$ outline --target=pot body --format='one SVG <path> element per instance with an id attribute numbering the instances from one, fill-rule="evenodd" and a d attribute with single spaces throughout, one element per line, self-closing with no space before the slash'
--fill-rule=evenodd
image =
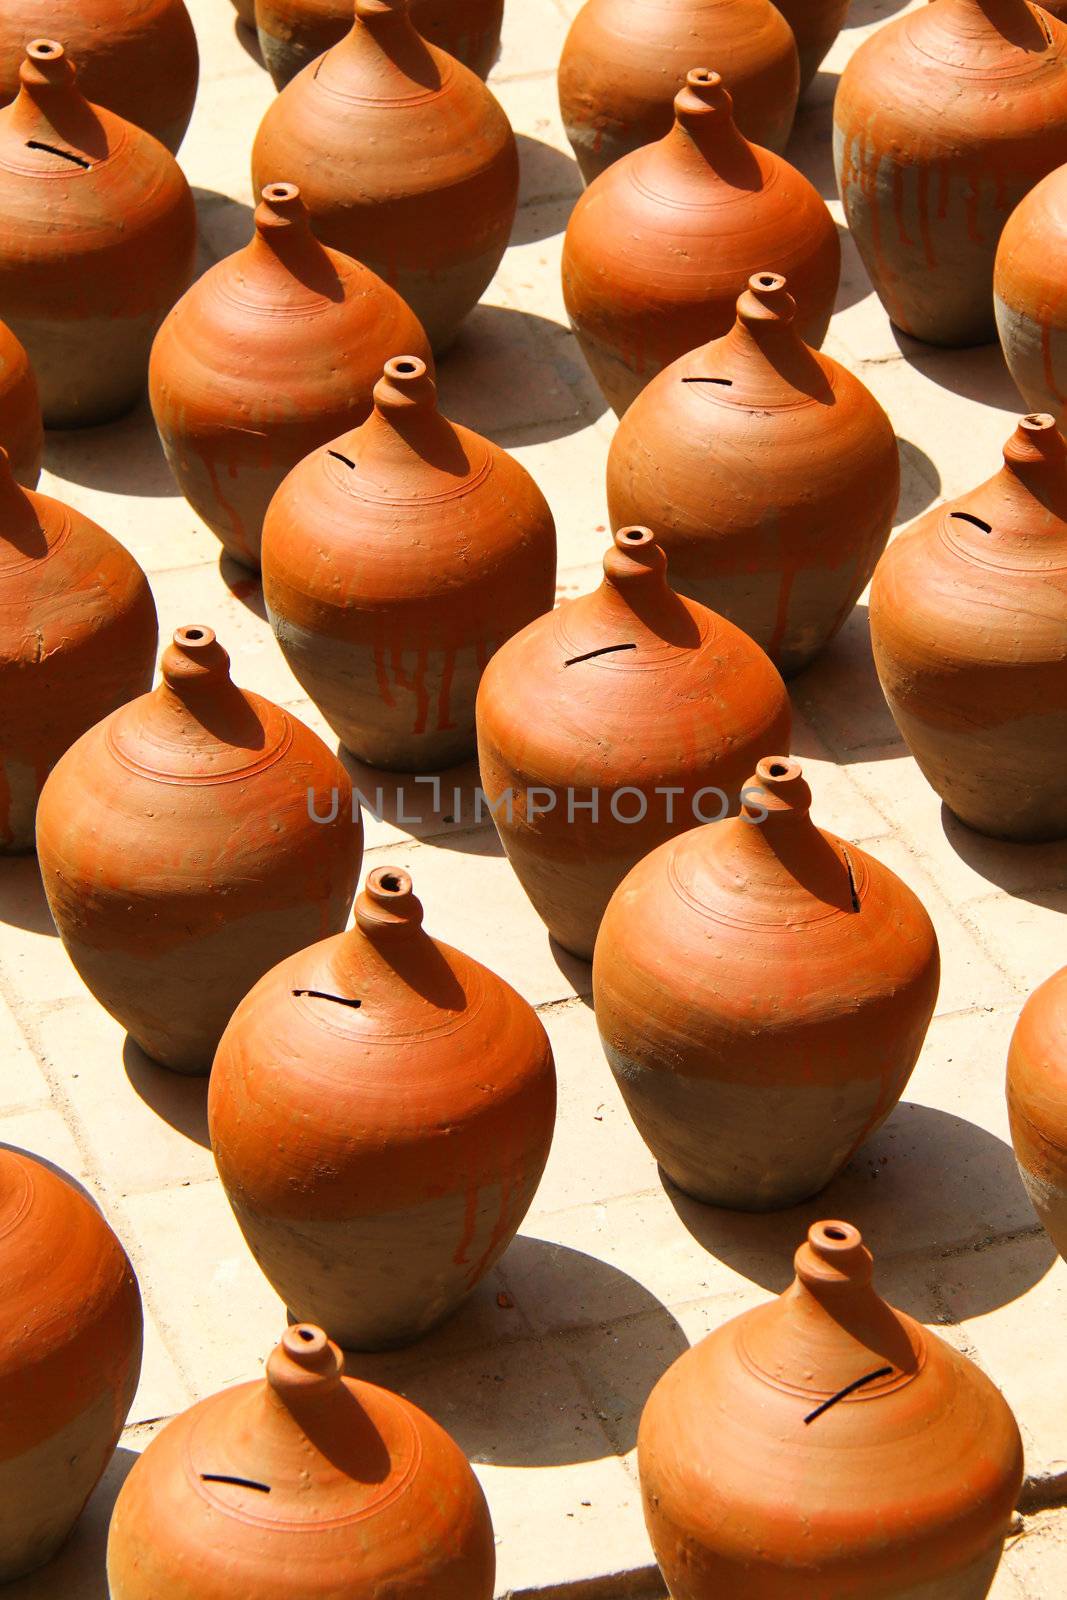
<path id="1" fill-rule="evenodd" d="M 368 4 L 347 36 L 285 88 L 263 118 L 253 149 L 253 182 L 257 189 L 281 175 L 299 185 L 320 241 L 365 263 L 397 291 L 420 319 L 435 352 L 446 348 L 494 275 L 508 242 L 517 202 L 518 158 L 514 135 L 502 108 L 481 81 L 458 61 L 420 39 L 403 7 L 378 14 Z"/>
<path id="2" fill-rule="evenodd" d="M 1067 289 L 1056 267 L 1067 249 L 1067 167 L 1060 167 L 1043 179 L 1020 202 L 1005 225 L 997 252 L 994 276 L 994 301 L 997 326 L 1004 355 L 1013 379 L 1026 404 L 1034 410 L 1053 414 L 1062 430 L 1067 424 Z"/>
<path id="3" fill-rule="evenodd" d="M 929 782 L 956 816 L 980 833 L 1023 841 L 1067 837 L 1067 521 L 1067 473 L 1062 442 L 1050 418 L 1027 418 L 1016 437 L 1047 440 L 1055 458 L 1038 468 L 1034 495 L 1020 491 L 1015 475 L 1005 472 L 982 487 L 926 514 L 889 545 L 876 570 L 869 599 L 872 646 L 880 681 L 896 724 Z"/>
<path id="4" fill-rule="evenodd" d="M 190 727 L 187 736 L 157 737 L 166 683 L 108 718 L 82 737 L 58 763 L 42 794 L 38 815 L 38 853 L 49 906 L 69 955 L 89 989 L 150 1057 L 181 1072 L 206 1073 L 221 1034 L 237 1004 L 262 974 L 293 950 L 344 926 L 353 895 L 362 851 L 362 827 L 351 811 L 351 787 L 346 774 L 319 739 L 293 717 L 257 696 L 245 694 L 227 719 L 241 730 L 237 741 L 205 739 Z"/>
<path id="5" fill-rule="evenodd" d="M 256 29 L 256 17 L 254 0 L 233 0 L 234 7 L 237 17 L 237 21 L 242 25 L 250 29 Z"/>
<path id="6" fill-rule="evenodd" d="M 800 67 L 800 89 L 802 93 L 809 87 L 820 65 L 839 34 L 846 18 L 850 0 L 776 0 L 777 7 L 791 27 L 797 45 Z"/>
<path id="7" fill-rule="evenodd" d="M 449 1315 L 508 1247 L 532 1201 L 549 1153 L 555 1114 L 555 1076 L 547 1035 L 531 1007 L 487 969 L 415 928 L 376 930 L 371 896 L 380 871 L 357 905 L 357 930 L 299 953 L 268 974 L 238 1008 L 220 1044 L 211 1075 L 209 1115 L 213 1151 L 228 1197 L 255 1258 L 291 1312 L 299 1318 L 328 1320 L 343 1347 L 369 1351 L 412 1342 Z"/>
<path id="8" fill-rule="evenodd" d="M 9 328 L 0 321 L 0 447 L 7 451 L 15 480 L 25 488 L 34 489 L 40 477 L 44 444 L 43 424 L 37 385 L 25 350 Z"/>
<path id="9" fill-rule="evenodd" d="M 0 1581 L 9 1582 L 47 1563 L 66 1539 L 113 1454 L 135 1394 L 141 1366 L 142 1314 L 138 1284 L 120 1243 L 91 1200 L 55 1170 L 19 1151 L 0 1148 L 0 1268 L 3 1272 L 7 1312 L 0 1353 Z"/>
<path id="10" fill-rule="evenodd" d="M 320 1330 L 304 1324 L 288 1330 L 267 1363 L 267 1379 L 218 1392 L 168 1423 L 137 1459 L 119 1494 L 108 1537 L 107 1574 L 110 1600 L 233 1600 L 235 1594 L 260 1600 L 374 1600 L 391 1594 L 409 1600 L 493 1600 L 495 1567 L 493 1528 L 483 1493 L 464 1455 L 445 1431 L 409 1401 L 371 1384 L 341 1377 L 341 1355 Z"/>
<path id="11" fill-rule="evenodd" d="M 352 25 L 352 5 L 339 0 L 257 0 L 253 8 L 262 54 L 277 88 L 283 88 L 301 69 L 342 39 Z M 505 0 L 411 0 L 410 15 L 417 29 L 431 43 L 455 57 L 484 80 L 498 53 Z"/>
<path id="12" fill-rule="evenodd" d="M 939 990 L 938 946 L 930 918 L 907 886 L 873 857 L 813 827 L 805 811 L 773 810 L 761 820 L 746 804 L 740 817 L 693 830 L 658 847 L 627 875 L 609 903 L 597 940 L 593 971 L 594 1004 L 604 1050 L 630 1114 L 668 1179 L 704 1203 L 744 1210 L 768 1210 L 797 1204 L 823 1189 L 896 1106 L 919 1055 Z M 793 764 L 763 761 L 754 780 L 772 799 L 798 781 L 768 776 Z"/>
<path id="13" fill-rule="evenodd" d="M 611 525 L 640 523 L 653 528 L 668 554 L 672 581 L 678 591 L 724 615 L 758 643 L 786 677 L 805 668 L 846 621 L 886 544 L 899 496 L 900 469 L 895 434 L 886 413 L 862 383 L 835 360 L 805 348 L 784 321 L 776 327 L 775 301 L 789 298 L 783 283 L 767 291 L 759 273 L 742 305 L 736 330 L 676 361 L 651 382 L 625 415 L 609 449 L 607 485 Z"/>
<path id="14" fill-rule="evenodd" d="M 673 118 L 673 101 L 691 69 L 703 66 L 720 73 L 735 102 L 738 125 L 745 137 L 776 152 L 783 149 L 791 132 L 799 88 L 799 66 L 792 32 L 779 11 L 766 0 L 587 0 L 571 25 L 558 71 L 560 106 L 566 133 L 587 184 L 622 156 L 668 134 Z"/>
<path id="15" fill-rule="evenodd" d="M 59 39 L 75 63 L 80 87 L 86 98 L 151 134 L 175 154 L 181 144 L 191 118 L 198 86 L 199 60 L 196 36 L 184 0 L 57 0 L 43 5 L 40 0 L 9 0 L 0 15 L 0 106 L 13 100 L 19 89 L 19 69 L 28 41 L 41 36 Z"/>
<path id="16" fill-rule="evenodd" d="M 475 700 L 482 673 L 497 648 L 552 605 L 555 579 L 555 527 L 547 504 L 533 480 L 511 456 L 474 432 L 448 423 L 434 408 L 433 389 L 421 362 L 389 362 L 372 417 L 365 426 L 315 452 L 289 474 L 271 504 L 263 532 L 264 595 L 272 626 L 292 670 L 346 747 L 368 764 L 390 770 L 436 772 L 468 758 L 475 746 Z"/>
<path id="17" fill-rule="evenodd" d="M 1012 1038 L 1008 1062 L 1007 1091 L 1012 1140 L 1021 1176 L 1034 1209 L 1060 1255 L 1067 1258 L 1067 967 L 1043 983 L 1025 1004 Z"/>
<path id="18" fill-rule="evenodd" d="M 175 161 L 155 139 L 106 111 L 77 100 L 50 121 L 37 112 L 24 91 L 0 116 L 0 313 L 27 350 L 38 384 L 45 423 L 51 427 L 83 426 L 112 420 L 134 406 L 145 386 L 151 342 L 157 328 L 192 276 L 196 242 L 196 213 L 190 189 Z M 73 152 L 69 157 L 26 146 L 29 139 Z"/>
<path id="19" fill-rule="evenodd" d="M 48 775 L 70 746 L 103 717 L 150 687 L 156 661 L 157 623 L 154 600 L 144 573 L 126 549 L 87 517 L 49 498 L 9 487 L 8 493 L 20 496 L 23 518 L 12 532 L 13 509 L 0 491 L 0 853 L 33 851 L 36 805 Z"/>
<path id="20" fill-rule="evenodd" d="M 729 123 L 729 101 L 719 86 L 694 73 L 677 102 L 678 122 L 663 140 L 624 156 L 592 183 L 575 207 L 566 231 L 562 269 L 565 305 L 587 361 L 608 402 L 621 416 L 649 382 L 669 364 L 710 339 L 726 334 L 733 324 L 737 300 L 754 272 L 785 274 L 796 302 L 799 332 L 812 345 L 822 344 L 839 287 L 840 251 L 836 227 L 824 202 L 809 181 L 781 158 L 743 140 Z"/>
<path id="21" fill-rule="evenodd" d="M 997 0 L 985 7 L 976 0 L 942 0 L 891 21 L 857 51 L 843 73 L 834 108 L 834 160 L 846 218 L 874 287 L 895 325 L 913 337 L 938 345 L 965 346 L 996 338 L 992 291 L 993 265 L 1000 233 L 1015 206 L 1040 179 L 1067 159 L 1067 26 L 1019 0 Z"/>
<path id="22" fill-rule="evenodd" d="M 299 263 L 291 276 L 277 259 L 273 275 L 258 272 L 255 245 L 208 269 L 170 312 L 154 341 L 149 372 L 149 395 L 164 451 L 182 493 L 220 540 L 228 556 L 258 570 L 263 521 L 270 500 L 287 473 L 316 448 L 366 419 L 384 361 L 399 350 L 432 360 L 424 331 L 399 296 L 365 267 L 337 252 L 323 250 L 308 238 L 308 254 L 318 252 L 302 272 Z"/>

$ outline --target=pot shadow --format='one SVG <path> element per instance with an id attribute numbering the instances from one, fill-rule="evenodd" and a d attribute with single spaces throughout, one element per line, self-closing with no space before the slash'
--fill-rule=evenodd
<path id="1" fill-rule="evenodd" d="M 963 347 L 942 347 L 918 341 L 891 324 L 892 334 L 905 361 L 933 383 L 950 392 L 988 407 L 1005 410 L 1020 416 L 1027 414 L 1027 408 L 1008 371 L 999 342 Z"/>
<path id="2" fill-rule="evenodd" d="M 231 595 L 262 621 L 268 621 L 263 594 L 261 578 L 259 574 L 235 560 L 223 551 L 219 555 L 218 568 L 220 577 Z"/>
<path id="3" fill-rule="evenodd" d="M 0 923 L 42 935 L 59 937 L 45 895 L 36 854 L 26 854 L 0 857 Z"/>
<path id="4" fill-rule="evenodd" d="M 874 292 L 849 230 L 842 223 L 836 223 L 841 250 L 841 272 L 834 307 L 835 315 L 867 299 Z"/>
<path id="5" fill-rule="evenodd" d="M 239 16 L 234 16 L 234 34 L 244 53 L 261 69 L 266 70 L 266 66 L 259 43 L 258 35 L 255 29 L 243 23 Z"/>
<path id="6" fill-rule="evenodd" d="M 562 324 L 526 311 L 481 303 L 476 306 L 463 325 L 453 346 L 438 361 L 438 386 L 442 410 L 449 419 L 477 431 L 505 448 L 512 444 L 533 444 L 567 436 L 594 424 L 608 408 L 586 366 L 571 330 Z"/>
<path id="7" fill-rule="evenodd" d="M 123 1044 L 122 1061 L 129 1083 L 139 1097 L 155 1114 L 184 1136 L 204 1148 L 210 1148 L 207 1114 L 208 1075 L 198 1076 L 180 1073 L 165 1067 L 149 1058 L 131 1037 L 127 1036 Z"/>
<path id="8" fill-rule="evenodd" d="M 504 854 L 485 799 L 481 795 L 478 761 L 473 753 L 466 761 L 438 772 L 394 772 L 369 766 L 340 743 L 335 751 L 350 776 L 363 811 L 365 828 L 387 823 L 432 847 L 500 857 Z"/>
<path id="9" fill-rule="evenodd" d="M 910 522 L 942 497 L 942 482 L 937 466 L 929 455 L 916 444 L 898 436 L 897 443 L 901 469 L 901 488 L 892 527 L 897 528 Z"/>
<path id="10" fill-rule="evenodd" d="M 863 601 L 856 605 L 839 633 L 810 665 L 789 680 L 789 691 L 797 706 L 825 742 L 840 765 L 851 760 L 871 760 L 896 758 L 907 753 L 881 689 L 871 651 L 868 606 Z"/>
<path id="11" fill-rule="evenodd" d="M 71 1535 L 51 1562 L 22 1578 L 3 1585 L 4 1600 L 56 1600 L 60 1597 L 75 1597 L 79 1600 L 107 1600 L 110 1594 L 106 1572 L 106 1555 L 108 1532 L 115 1501 L 128 1475 L 138 1458 L 138 1453 L 119 1445 Z"/>
<path id="12" fill-rule="evenodd" d="M 446 1324 L 407 1350 L 381 1354 L 347 1353 L 347 1373 L 397 1391 L 435 1417 L 474 1463 L 526 1467 L 571 1465 L 626 1453 L 634 1446 L 642 1407 L 663 1371 L 690 1346 L 679 1324 L 663 1304 L 631 1276 L 584 1252 L 522 1234 L 516 1238 L 497 1269 Z"/>
<path id="13" fill-rule="evenodd" d="M 200 271 L 247 245 L 251 240 L 254 230 L 254 210 L 250 205 L 218 191 L 197 187 L 192 190 L 196 204 L 202 252 L 208 259 L 202 264 Z"/>
<path id="14" fill-rule="evenodd" d="M 940 810 L 941 823 L 947 842 L 959 858 L 990 883 L 1005 890 L 1015 898 L 1067 913 L 1067 840 L 1035 843 L 1015 842 L 997 839 L 980 834 L 965 824 L 942 802 Z"/>
<path id="15" fill-rule="evenodd" d="M 992 1311 L 1025 1293 L 1057 1261 L 1057 1253 L 1038 1225 L 1020 1179 L 1010 1145 L 960 1116 L 904 1101 L 821 1194 L 797 1206 L 771 1213 L 741 1213 L 703 1205 L 683 1194 L 664 1177 L 664 1188 L 681 1221 L 700 1244 L 743 1276 L 777 1294 L 793 1280 L 792 1256 L 812 1223 L 825 1218 L 843 1219 L 859 1227 L 876 1258 L 878 1290 L 892 1303 L 922 1319 L 929 1319 L 931 1284 L 936 1295 L 938 1263 L 931 1264 L 928 1282 L 916 1268 L 916 1252 L 933 1251 L 953 1258 L 953 1274 L 965 1285 L 972 1316 Z M 1027 1277 L 1006 1292 L 994 1247 L 1000 1237 L 1032 1234 L 1038 1242 Z"/>
<path id="16" fill-rule="evenodd" d="M 94 427 L 46 431 L 45 466 L 60 481 L 98 490 L 146 498 L 182 498 L 162 452 L 146 394 L 135 409 L 119 420 Z"/>
<path id="17" fill-rule="evenodd" d="M 910 0 L 852 0 L 842 26 L 842 31 L 865 27 L 890 20 L 897 13 L 905 8 Z"/>
<path id="18" fill-rule="evenodd" d="M 592 962 L 583 959 L 565 950 L 550 934 L 548 939 L 551 955 L 558 969 L 576 995 L 590 1010 L 593 1006 L 592 989 Z"/>
<path id="19" fill-rule="evenodd" d="M 510 240 L 512 246 L 530 244 L 555 236 L 564 230 L 571 210 L 583 191 L 580 171 L 574 158 L 551 145 L 519 132 L 516 136 L 520 162 L 520 185 L 518 209 Z"/>
<path id="20" fill-rule="evenodd" d="M 838 199 L 838 190 L 833 161 L 833 101 L 838 79 L 836 74 L 821 72 L 816 81 L 820 88 L 813 87 L 800 103 L 790 138 L 785 153 L 785 159 L 807 177 L 824 200 Z M 824 79 L 830 80 L 824 85 L 820 82 Z"/>

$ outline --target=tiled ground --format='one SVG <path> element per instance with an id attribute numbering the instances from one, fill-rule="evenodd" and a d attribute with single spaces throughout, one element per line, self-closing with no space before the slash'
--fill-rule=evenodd
<path id="1" fill-rule="evenodd" d="M 555 1152 L 534 1210 L 500 1270 L 446 1330 L 405 1356 L 361 1361 L 358 1369 L 397 1384 L 445 1423 L 478 1465 L 498 1532 L 501 1596 L 622 1596 L 657 1592 L 637 1497 L 633 1449 L 637 1419 L 651 1383 L 688 1342 L 787 1282 L 791 1250 L 818 1214 L 856 1220 L 878 1255 L 881 1288 L 981 1361 L 1014 1404 L 1028 1443 L 1027 1508 L 1067 1499 L 1067 1273 L 1036 1226 L 1014 1171 L 1001 1090 L 1006 1041 L 1025 994 L 1066 959 L 1067 847 L 1014 848 L 981 840 L 948 818 L 899 743 L 876 686 L 862 605 L 833 651 L 794 684 L 797 738 L 822 823 L 872 849 L 921 893 L 939 929 L 945 974 L 938 1015 L 904 1105 L 819 1202 L 776 1217 L 728 1216 L 669 1196 L 623 1111 L 597 1044 L 586 967 L 554 953 L 486 826 L 477 830 L 451 800 L 418 827 L 371 822 L 369 863 L 409 866 L 432 930 L 492 964 L 540 1009 L 556 1049 L 562 1103 Z M 32 860 L 0 869 L 0 1137 L 58 1161 L 91 1188 L 128 1245 L 144 1289 L 149 1328 L 144 1378 L 122 1450 L 73 1542 L 51 1569 L 11 1589 L 12 1600 L 104 1600 L 102 1549 L 108 1509 L 124 1473 L 159 1421 L 219 1386 L 255 1374 L 283 1324 L 283 1310 L 246 1253 L 216 1180 L 206 1143 L 203 1083 L 176 1078 L 146 1062 L 80 985 L 51 930 Z M 576 0 L 510 0 L 503 53 L 492 80 L 520 135 L 525 191 L 513 249 L 439 377 L 445 411 L 511 448 L 540 481 L 559 520 L 562 593 L 587 587 L 606 541 L 602 470 L 613 426 L 565 327 L 557 275 L 562 229 L 578 183 L 556 113 L 553 71 Z M 114 428 L 50 439 L 45 489 L 78 504 L 123 539 L 152 574 L 164 637 L 180 623 L 209 622 L 231 652 L 239 680 L 286 703 L 324 731 L 274 648 L 255 583 L 218 559 L 214 541 L 174 492 L 145 411 Z M 996 349 L 956 353 L 926 350 L 894 335 L 846 239 L 844 283 L 828 349 L 860 372 L 895 417 L 906 469 L 901 522 L 989 474 L 1020 407 Z M 205 262 L 243 243 L 250 227 L 247 149 L 272 90 L 224 0 L 192 0 L 205 63 L 199 107 L 181 159 L 200 199 Z M 1028 1514 L 998 1576 L 995 1600 L 1048 1600 L 1067 1591 L 1067 1527 L 1060 1512 Z M 835 207 L 827 142 L 836 73 L 865 32 L 899 8 L 892 0 L 854 0 L 852 18 L 803 108 L 792 153 Z"/>

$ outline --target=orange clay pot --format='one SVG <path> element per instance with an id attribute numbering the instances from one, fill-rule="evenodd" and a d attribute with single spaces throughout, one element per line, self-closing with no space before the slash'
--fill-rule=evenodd
<path id="1" fill-rule="evenodd" d="M 557 1103 L 553 1058 L 545 1030 L 529 1004 L 484 966 L 423 932 L 423 912 L 406 872 L 381 867 L 371 873 L 357 903 L 355 928 L 287 959 L 261 980 L 237 1009 L 221 1041 L 211 1074 L 209 1117 L 212 1146 L 224 1187 L 252 1253 L 292 1314 L 328 1322 L 345 1348 L 372 1350 L 410 1343 L 448 1316 L 506 1250 L 532 1202 L 549 1154 Z"/>
<path id="2" fill-rule="evenodd" d="M 890 544 L 875 573 L 869 602 L 874 661 L 894 720 L 925 776 L 947 805 L 964 823 L 982 833 L 1022 841 L 1067 837 L 1067 449 L 1050 416 L 1026 416 L 1004 449 L 1004 468 L 980 487 L 930 511 Z"/>
<path id="3" fill-rule="evenodd" d="M 95 722 L 150 687 L 155 666 L 157 638 L 156 610 L 146 576 L 126 549 L 95 523 L 71 507 L 16 485 L 5 452 L 0 448 L 0 853 L 32 851 L 37 801 L 50 770 L 69 747 Z"/>
<path id="4" fill-rule="evenodd" d="M 19 70 L 29 41 L 42 34 L 60 40 L 78 69 L 78 86 L 85 98 L 146 131 L 176 154 L 188 127 L 197 93 L 199 64 L 196 36 L 184 0 L 5 0 L 0 13 L 0 106 L 12 101 L 19 90 Z"/>
<path id="5" fill-rule="evenodd" d="M 1067 160 L 1067 27 L 1023 0 L 936 0 L 881 26 L 854 54 L 841 77 L 834 108 L 834 160 L 846 218 L 872 282 L 892 321 L 907 334 L 937 345 L 964 346 L 996 338 L 992 290 L 994 259 L 1001 230 L 1017 203 L 1044 175 Z"/>
<path id="6" fill-rule="evenodd" d="M 994 274 L 994 306 L 999 337 L 1009 370 L 1026 404 L 1036 411 L 1052 413 L 1061 429 L 1067 426 L 1067 284 L 1060 266 L 1067 254 L 1067 165 L 1047 175 L 1016 207 L 1004 228 L 997 251 Z"/>
<path id="7" fill-rule="evenodd" d="M 445 349 L 495 273 L 508 242 L 517 202 L 519 169 L 516 143 L 508 119 L 490 91 L 461 63 L 421 38 L 408 15 L 408 0 L 355 0 L 355 21 L 347 36 L 285 88 L 263 118 L 253 149 L 253 182 L 257 191 L 281 173 L 299 185 L 319 239 L 365 263 L 401 293 L 421 321 L 435 350 Z"/>
<path id="8" fill-rule="evenodd" d="M 283 88 L 299 70 L 342 39 L 352 26 L 353 0 L 257 0 L 254 10 L 262 54 L 277 88 Z M 484 80 L 498 52 L 505 0 L 410 0 L 410 16 L 416 28 L 429 42 L 453 56 Z"/>
<path id="9" fill-rule="evenodd" d="M 802 93 L 809 87 L 818 69 L 842 29 L 851 0 L 775 0 L 776 7 L 790 25 L 797 47 L 800 66 L 800 89 Z"/>
<path id="10" fill-rule="evenodd" d="M 676 1360 L 652 1392 L 640 1422 L 638 1454 L 646 1521 L 657 1558 L 674 1600 L 933 1600 L 980 1600 L 989 1592 L 1023 1477 L 1022 1445 L 1015 1419 L 999 1391 L 968 1358 L 881 1299 L 871 1284 L 872 1260 L 857 1229 L 845 1222 L 816 1222 L 796 1255 L 796 1280 L 779 1298 L 735 1317 Z"/>
<path id="11" fill-rule="evenodd" d="M 600 928 L 593 967 L 594 1004 L 605 1054 L 638 1130 L 670 1180 L 699 1201 L 744 1210 L 766 1210 L 798 1204 L 823 1188 L 894 1109 L 915 1066 L 934 1008 L 939 986 L 939 950 L 931 920 L 911 889 L 876 859 L 816 827 L 809 815 L 811 793 L 794 761 L 773 757 L 759 761 L 739 817 L 671 839 L 637 864 L 614 893 Z"/>
<path id="12" fill-rule="evenodd" d="M 353 259 L 324 248 L 310 232 L 306 210 L 294 185 L 278 183 L 265 187 L 251 244 L 210 268 L 190 289 L 165 320 L 154 343 L 149 374 L 150 399 L 164 449 L 182 493 L 235 559 L 258 570 L 263 517 L 273 494 L 287 473 L 312 450 L 366 419 L 383 362 L 399 348 L 433 359 L 421 325 L 397 293 Z"/>
<path id="13" fill-rule="evenodd" d="M 1021 1175 L 1034 1209 L 1061 1256 L 1067 1259 L 1067 966 L 1043 983 L 1026 1002 L 1014 1031 L 1008 1059 L 1007 1092 L 1012 1141 Z"/>
<path id="14" fill-rule="evenodd" d="M 341 1354 L 320 1329 L 304 1324 L 288 1328 L 267 1362 L 266 1377 L 214 1394 L 170 1422 L 137 1460 L 118 1497 L 109 1535 L 106 1573 L 111 1600 L 337 1600 L 492 1600 L 495 1568 L 494 1534 L 484 1496 L 465 1457 L 444 1430 L 410 1402 L 382 1388 L 343 1377 Z"/>
<path id="15" fill-rule="evenodd" d="M 158 324 L 191 278 L 196 245 L 196 216 L 192 194 L 176 162 L 153 137 L 83 98 L 74 80 L 74 69 L 59 43 L 39 39 L 28 47 L 18 98 L 0 113 L 0 314 L 25 346 L 37 378 L 45 423 L 54 428 L 110 421 L 132 407 L 144 389 L 151 343 Z"/>
<path id="16" fill-rule="evenodd" d="M 553 606 L 556 532 L 548 506 L 529 474 L 508 454 L 479 435 L 447 421 L 437 410 L 434 385 L 422 360 L 402 356 L 388 362 L 374 393 L 374 410 L 366 424 L 313 453 L 286 478 L 271 504 L 264 526 L 263 559 L 264 595 L 273 628 L 292 671 L 346 747 L 374 766 L 431 773 L 461 761 L 474 752 L 475 695 L 487 660 L 510 636 Z"/>
<path id="17" fill-rule="evenodd" d="M 138 1285 L 121 1244 L 93 1203 L 64 1174 L 29 1155 L 6 1146 L 0 1149 L 0 1272 L 4 1285 L 4 1316 L 0 1347 L 0 1582 L 6 1583 L 48 1562 L 68 1536 L 115 1449 L 137 1387 L 141 1364 L 142 1314 Z"/>
<path id="18" fill-rule="evenodd" d="M 558 76 L 560 107 L 565 129 L 587 184 L 621 157 L 667 135 L 674 119 L 674 99 L 694 67 L 706 62 L 721 76 L 734 101 L 738 125 L 745 137 L 776 152 L 784 149 L 792 127 L 800 84 L 797 52 L 790 27 L 769 0 L 587 0 L 572 24 L 563 50 Z"/>
<path id="19" fill-rule="evenodd" d="M 613 440 L 608 461 L 608 501 L 611 524 L 642 523 L 653 528 L 669 556 L 676 589 L 723 614 L 757 641 L 786 676 L 808 664 L 838 631 L 865 587 L 887 540 L 899 494 L 900 466 L 893 426 L 869 390 L 841 364 L 808 348 L 795 327 L 793 299 L 782 276 L 760 272 L 737 302 L 737 320 L 729 333 L 681 358 L 655 379 L 627 412 Z"/>
<path id="20" fill-rule="evenodd" d="M 763 652 L 731 623 L 673 591 L 667 581 L 664 553 L 648 529 L 623 528 L 604 559 L 605 579 L 597 590 L 530 624 L 497 653 L 484 675 L 476 706 L 481 779 L 501 840 L 523 887 L 553 937 L 564 949 L 589 960 L 607 901 L 631 867 L 664 839 L 739 807 L 742 788 L 762 752 L 788 746 L 792 711 L 782 680 Z"/>
<path id="21" fill-rule="evenodd" d="M 336 759 L 310 730 L 270 701 L 237 688 L 230 679 L 228 658 L 208 627 L 179 628 L 163 659 L 162 684 L 91 728 L 58 763 L 42 794 L 38 815 L 38 853 L 49 906 L 69 955 L 86 985 L 151 1058 L 185 1073 L 207 1073 L 221 1033 L 237 1004 L 262 974 L 290 952 L 345 926 L 358 875 L 363 839 L 358 813 L 352 819 L 350 782 Z"/>
<path id="22" fill-rule="evenodd" d="M 726 333 L 733 324 L 736 300 L 754 271 L 786 273 L 796 296 L 801 334 L 813 345 L 823 342 L 839 284 L 840 250 L 836 227 L 823 201 L 808 180 L 778 156 L 749 144 L 733 124 L 730 99 L 717 73 L 698 68 L 676 98 L 676 125 L 664 139 L 623 158 L 592 184 L 573 210 L 565 237 L 562 270 L 565 305 L 585 356 L 606 399 L 620 415 L 662 369 L 706 340 Z"/>
<path id="23" fill-rule="evenodd" d="M 7 326 L 0 321 L 0 446 L 6 451 L 16 480 L 25 488 L 35 488 L 40 475 L 44 444 L 44 434 L 37 385 L 25 349 Z"/>

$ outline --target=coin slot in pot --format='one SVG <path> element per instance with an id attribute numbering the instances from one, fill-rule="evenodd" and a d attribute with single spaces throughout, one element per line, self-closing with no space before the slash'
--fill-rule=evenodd
<path id="1" fill-rule="evenodd" d="M 969 523 L 986 533 L 991 533 L 992 529 L 991 525 L 983 520 L 971 514 L 957 511 L 950 513 L 951 518 Z"/>
<path id="2" fill-rule="evenodd" d="M 892 1376 L 893 1367 L 884 1366 L 854 1380 L 818 1406 L 803 1419 L 806 1426 L 811 1423 L 842 1400 L 880 1378 Z M 832 1237 L 837 1237 L 833 1230 L 827 1229 L 827 1234 Z"/>
<path id="3" fill-rule="evenodd" d="M 290 992 L 295 997 L 307 997 L 325 1000 L 354 1009 L 359 1009 L 362 1004 L 361 999 L 345 997 L 311 989 L 297 989 Z"/>
<path id="4" fill-rule="evenodd" d="M 603 647 L 569 659 L 563 664 L 568 667 L 572 665 L 610 654 L 637 649 L 636 643 L 627 643 L 614 646 Z"/>
<path id="5" fill-rule="evenodd" d="M 329 449 L 328 454 L 342 463 L 351 470 L 355 470 L 355 464 L 351 459 L 340 453 Z"/>
<path id="6" fill-rule="evenodd" d="M 698 384 L 705 383 L 716 384 L 722 386 L 732 386 L 732 380 L 726 378 L 710 377 L 692 376 L 683 378 L 682 382 L 686 384 Z"/>
<path id="7" fill-rule="evenodd" d="M 36 140 L 30 140 L 26 142 L 26 147 L 55 155 L 85 170 L 90 170 L 92 165 L 90 161 L 73 153 L 47 143 Z"/>
<path id="8" fill-rule="evenodd" d="M 258 1492 L 269 1494 L 271 1490 L 270 1486 L 260 1482 L 236 1476 L 223 1474 L 200 1473 L 201 1482 L 226 1484 L 249 1489 Z"/>
<path id="9" fill-rule="evenodd" d="M 842 854 L 846 866 L 849 890 L 853 912 L 859 913 L 861 909 L 861 902 L 857 889 L 854 871 L 851 860 L 846 849 L 842 848 Z M 847 1238 L 846 1234 L 839 1230 L 829 1228 L 825 1230 L 828 1237 L 840 1240 Z"/>

